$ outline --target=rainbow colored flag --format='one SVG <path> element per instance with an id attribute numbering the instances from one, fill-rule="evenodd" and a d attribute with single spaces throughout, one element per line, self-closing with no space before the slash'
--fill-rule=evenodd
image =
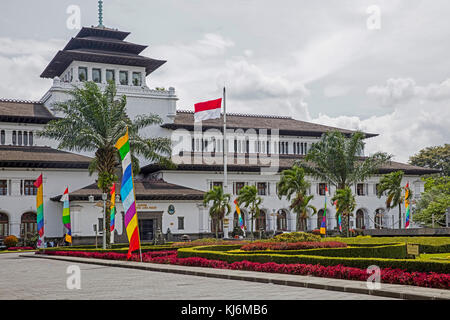
<path id="1" fill-rule="evenodd" d="M 326 195 L 328 191 L 327 186 L 325 186 L 325 202 L 323 218 L 321 224 L 320 230 L 320 234 L 326 234 L 326 218 L 327 204 L 327 200 Z"/>
<path id="2" fill-rule="evenodd" d="M 68 187 L 67 187 L 60 201 L 64 202 L 63 203 L 63 215 L 62 213 L 63 224 L 66 230 L 65 235 L 65 241 L 71 243 L 72 243 L 71 228 L 70 210 L 69 203 L 69 194 Z"/>
<path id="3" fill-rule="evenodd" d="M 337 200 L 333 203 L 334 205 L 335 207 L 336 205 L 336 211 L 338 214 L 338 223 L 339 231 L 342 232 L 342 216 L 340 212 L 339 214 L 339 209 Z"/>
<path id="4" fill-rule="evenodd" d="M 122 163 L 122 169 L 123 173 L 120 193 L 124 210 L 126 212 L 124 217 L 126 230 L 129 242 L 129 249 L 127 257 L 129 259 L 133 251 L 140 249 L 140 242 L 138 226 L 138 220 L 136 208 L 135 194 L 134 190 L 131 157 L 128 130 L 127 128 L 126 134 L 118 140 L 115 146 L 119 151 Z"/>
<path id="5" fill-rule="evenodd" d="M 43 178 L 42 174 L 41 174 L 34 183 L 34 185 L 37 189 L 36 200 L 37 222 L 37 227 L 39 235 L 38 243 L 38 247 L 42 247 L 44 239 L 44 221 L 43 200 Z"/>
<path id="6" fill-rule="evenodd" d="M 115 228 L 115 210 L 116 212 L 115 205 L 115 198 L 116 196 L 115 183 L 113 183 L 110 193 L 111 195 L 110 216 L 110 232 L 113 232 Z"/>
<path id="7" fill-rule="evenodd" d="M 238 214 L 239 224 L 240 228 L 244 231 L 245 227 L 243 219 L 241 213 L 240 208 L 239 208 L 237 200 L 235 198 L 234 202 L 236 207 L 236 211 Z"/>
<path id="8" fill-rule="evenodd" d="M 405 188 L 405 200 L 406 218 L 405 227 L 406 229 L 410 227 L 410 214 L 409 197 L 409 182 L 408 182 Z"/>

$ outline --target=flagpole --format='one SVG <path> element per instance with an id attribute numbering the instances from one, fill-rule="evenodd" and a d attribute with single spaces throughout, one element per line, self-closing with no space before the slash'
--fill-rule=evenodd
<path id="1" fill-rule="evenodd" d="M 224 149 L 223 156 L 224 154 L 224 162 L 223 160 L 224 166 L 224 179 L 223 188 L 224 194 L 226 194 L 228 189 L 227 173 L 228 147 L 227 141 L 226 116 L 226 89 L 224 85 L 223 92 L 223 104 L 224 108 L 223 115 L 223 126 L 224 134 L 223 132 L 224 141 L 223 145 Z M 225 231 L 225 227 L 223 228 L 224 234 L 224 238 L 228 238 Z"/>

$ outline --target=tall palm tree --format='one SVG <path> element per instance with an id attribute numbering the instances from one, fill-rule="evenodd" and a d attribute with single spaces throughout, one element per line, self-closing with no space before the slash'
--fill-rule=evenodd
<path id="1" fill-rule="evenodd" d="M 105 92 L 101 91 L 98 85 L 93 82 L 85 82 L 84 87 L 75 87 L 69 93 L 71 98 L 64 102 L 54 104 L 53 108 L 57 113 L 63 115 L 59 119 L 50 121 L 39 136 L 55 139 L 59 142 L 58 148 L 78 152 L 83 151 L 96 153 L 89 167 L 90 175 L 97 171 L 98 177 L 97 183 L 100 190 L 109 196 L 111 186 L 118 178 L 116 174 L 120 158 L 118 151 L 115 147 L 117 140 L 124 135 L 128 127 L 134 174 L 139 173 L 139 162 L 136 156 L 141 156 L 153 162 L 157 162 L 167 166 L 173 166 L 168 157 L 171 153 L 171 143 L 169 138 L 144 138 L 139 133 L 140 129 L 163 123 L 158 115 L 151 114 L 138 116 L 132 121 L 127 114 L 126 105 L 126 96 L 123 95 L 116 100 L 116 85 L 111 81 L 106 87 Z M 106 216 L 106 224 L 107 246 L 110 242 L 109 213 L 109 205 L 107 205 Z"/>
<path id="2" fill-rule="evenodd" d="M 337 214 L 342 214 L 343 219 L 342 220 L 342 228 L 344 233 L 348 236 L 349 224 L 350 217 L 355 209 L 356 207 L 356 202 L 355 197 L 351 190 L 347 185 L 344 189 L 337 189 L 335 194 L 331 200 L 334 204 L 335 202 L 338 209 Z"/>
<path id="3" fill-rule="evenodd" d="M 292 169 L 288 169 L 281 172 L 280 180 L 277 184 L 278 194 L 279 199 L 286 195 L 287 200 L 292 202 L 290 204 L 290 209 L 294 211 L 297 215 L 296 230 L 304 230 L 304 221 L 308 216 L 308 211 L 312 210 L 314 215 L 317 211 L 316 208 L 308 203 L 313 199 L 314 195 L 307 196 L 306 194 L 311 184 L 305 179 L 305 173 L 304 169 L 294 165 Z"/>
<path id="4" fill-rule="evenodd" d="M 367 157 L 362 157 L 365 143 L 363 141 L 365 137 L 364 133 L 358 131 L 349 137 L 338 131 L 331 131 L 323 134 L 320 140 L 312 145 L 304 160 L 297 162 L 299 166 L 305 169 L 306 173 L 321 181 L 329 183 L 333 185 L 338 189 L 344 189 L 344 188 L 365 180 L 369 177 L 381 166 L 391 159 L 391 155 L 379 152 Z"/>
<path id="5" fill-rule="evenodd" d="M 231 195 L 223 193 L 223 188 L 219 186 L 214 186 L 212 189 L 205 193 L 203 203 L 206 207 L 211 201 L 212 203 L 209 209 L 209 213 L 215 225 L 215 230 L 216 238 L 218 238 L 219 223 L 223 221 L 224 217 L 231 212 L 231 208 L 230 201 Z"/>
<path id="6" fill-rule="evenodd" d="M 260 214 L 260 206 L 263 200 L 259 195 L 258 197 L 258 192 L 256 186 L 252 185 L 247 185 L 240 189 L 238 194 L 237 201 L 240 206 L 242 205 L 247 208 L 250 215 L 251 221 L 251 236 L 253 240 L 254 220 L 258 218 Z"/>
<path id="7" fill-rule="evenodd" d="M 404 175 L 404 171 L 398 171 L 383 175 L 381 179 L 377 188 L 377 195 L 379 199 L 384 195 L 386 195 L 386 208 L 388 211 L 394 207 L 398 206 L 399 214 L 399 230 L 403 227 L 401 223 L 402 219 L 401 206 L 404 200 L 404 196 L 403 191 L 407 187 L 402 187 L 401 184 Z M 409 188 L 409 193 L 408 200 L 411 199 L 412 193 Z"/>

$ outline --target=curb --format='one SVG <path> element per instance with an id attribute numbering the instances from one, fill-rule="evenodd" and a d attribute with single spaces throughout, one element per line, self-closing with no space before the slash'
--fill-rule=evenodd
<path id="1" fill-rule="evenodd" d="M 337 279 L 329 279 L 330 281 L 341 280 L 343 284 L 328 284 L 322 283 L 326 278 L 321 278 L 306 276 L 299 276 L 295 275 L 296 279 L 277 279 L 276 276 L 281 274 L 263 273 L 260 275 L 255 275 L 253 271 L 236 271 L 240 273 L 248 272 L 248 275 L 219 273 L 217 272 L 224 269 L 213 269 L 198 267 L 191 267 L 172 265 L 164 265 L 149 263 L 134 262 L 124 261 L 116 262 L 112 260 L 105 260 L 89 258 L 80 258 L 64 256 L 23 255 L 19 257 L 57 260 L 64 261 L 113 267 L 126 268 L 150 271 L 180 274 L 187 275 L 235 280 L 265 283 L 270 283 L 278 285 L 308 288 L 362 294 L 385 297 L 409 300 L 450 300 L 450 290 L 398 285 L 388 284 L 383 285 L 389 289 L 377 290 L 373 290 L 361 285 L 360 281 Z M 404 291 L 416 289 L 429 292 L 422 293 L 413 293 Z M 232 272 L 237 270 L 226 270 L 227 273 Z M 293 277 L 294 275 L 285 275 Z M 307 277 L 307 280 L 302 280 Z"/>

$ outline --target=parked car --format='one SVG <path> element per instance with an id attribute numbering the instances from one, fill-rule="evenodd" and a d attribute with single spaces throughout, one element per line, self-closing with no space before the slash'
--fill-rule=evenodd
<path id="1" fill-rule="evenodd" d="M 7 248 L 4 244 L 3 239 L 0 239 L 0 250 L 6 250 Z"/>

